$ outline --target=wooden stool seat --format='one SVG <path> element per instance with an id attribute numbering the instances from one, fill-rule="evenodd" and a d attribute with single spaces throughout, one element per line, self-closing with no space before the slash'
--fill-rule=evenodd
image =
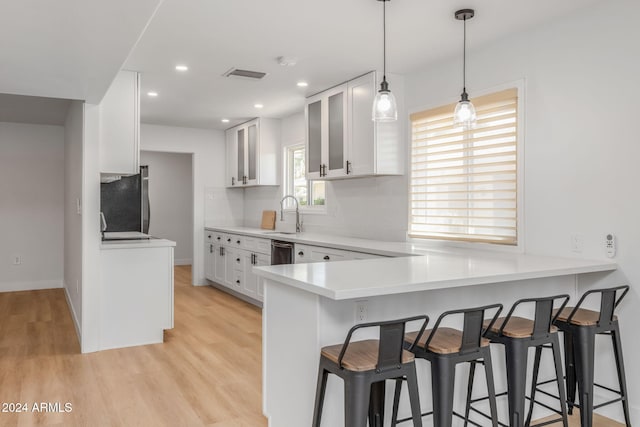
<path id="1" fill-rule="evenodd" d="M 453 328 L 441 327 L 437 329 L 437 330 L 429 344 L 428 351 L 439 354 L 451 354 L 459 352 L 462 346 L 462 331 Z M 427 339 L 431 334 L 432 330 L 430 329 L 424 332 L 417 345 L 423 348 Z M 412 332 L 405 335 L 405 342 L 412 344 L 414 342 L 417 336 L 418 332 Z M 481 338 L 481 347 L 486 347 L 490 345 L 490 340 L 485 338 Z"/>
<path id="2" fill-rule="evenodd" d="M 581 326 L 593 326 L 597 325 L 600 317 L 600 312 L 587 309 L 579 308 L 575 314 L 572 318 L 570 323 L 574 325 Z M 562 310 L 558 316 L 556 321 L 562 322 L 566 323 L 571 313 L 575 309 L 572 307 L 567 307 Z M 614 315 L 612 320 L 617 321 L 618 317 Z M 555 315 L 559 310 L 554 310 L 553 314 Z"/>
<path id="3" fill-rule="evenodd" d="M 350 343 L 344 356 L 342 361 L 342 365 L 345 369 L 356 372 L 375 370 L 378 362 L 379 340 L 373 340 L 355 341 Z M 321 353 L 324 357 L 337 364 L 339 356 L 343 346 L 342 344 L 338 344 L 322 348 Z M 414 361 L 415 357 L 410 351 L 403 350 L 402 363 L 408 363 Z"/>
<path id="4" fill-rule="evenodd" d="M 512 338 L 526 338 L 532 336 L 534 329 L 534 321 L 530 319 L 514 316 L 512 316 L 509 320 L 506 326 L 502 331 L 503 335 Z M 506 318 L 502 317 L 497 319 L 491 329 L 491 332 L 498 334 Z M 553 333 L 558 331 L 557 327 L 551 325 L 550 331 Z M 486 328 L 489 324 L 489 321 L 485 321 L 482 325 Z"/>

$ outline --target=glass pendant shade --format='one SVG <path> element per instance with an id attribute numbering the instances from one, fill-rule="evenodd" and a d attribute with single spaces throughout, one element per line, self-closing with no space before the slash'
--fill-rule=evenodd
<path id="1" fill-rule="evenodd" d="M 381 89 L 376 95 L 373 105 L 372 118 L 373 121 L 388 122 L 397 120 L 397 106 L 395 96 L 388 89 L 386 90 Z"/>
<path id="2" fill-rule="evenodd" d="M 475 127 L 476 123 L 476 113 L 475 108 L 471 102 L 464 96 L 457 104 L 454 111 L 454 126 L 462 127 L 464 130 L 469 130 Z"/>

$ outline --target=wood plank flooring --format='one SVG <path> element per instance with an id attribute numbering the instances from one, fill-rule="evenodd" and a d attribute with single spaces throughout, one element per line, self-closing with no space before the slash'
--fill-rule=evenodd
<path id="1" fill-rule="evenodd" d="M 0 426 L 98 426 L 163 426 L 264 427 L 267 423 L 261 412 L 261 310 L 210 287 L 192 287 L 189 265 L 175 268 L 175 328 L 165 333 L 165 344 L 143 346 L 82 355 L 62 289 L 54 290 L 0 293 L 0 403 L 27 403 L 27 413 L 0 413 Z M 72 412 L 32 412 L 34 402 L 72 404 Z M 599 417 L 594 427 L 616 427 L 621 425 Z M 571 426 L 578 426 L 579 422 L 574 415 Z"/>
<path id="2" fill-rule="evenodd" d="M 0 413 L 0 426 L 181 426 L 260 427 L 267 425 L 261 410 L 261 310 L 210 287 L 192 287 L 190 266 L 180 266 L 175 269 L 175 328 L 165 333 L 165 344 L 143 346 L 82 355 L 62 289 L 0 294 L 0 403 L 28 403 L 28 413 Z M 34 402 L 71 403 L 73 410 L 68 413 L 31 413 Z"/>

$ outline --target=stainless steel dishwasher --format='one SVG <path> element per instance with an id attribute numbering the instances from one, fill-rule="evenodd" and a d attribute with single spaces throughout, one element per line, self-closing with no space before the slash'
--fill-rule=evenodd
<path id="1" fill-rule="evenodd" d="M 294 244 L 289 242 L 284 241 L 272 240 L 271 243 L 271 265 L 288 264 L 293 264 L 293 252 Z"/>

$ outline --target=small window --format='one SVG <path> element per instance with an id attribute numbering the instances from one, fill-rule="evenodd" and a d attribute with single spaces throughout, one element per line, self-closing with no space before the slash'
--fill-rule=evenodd
<path id="1" fill-rule="evenodd" d="M 325 181 L 308 181 L 305 176 L 305 148 L 304 144 L 290 146 L 285 148 L 285 195 L 294 195 L 298 200 L 302 209 L 318 211 L 323 212 L 325 208 Z M 295 208 L 295 203 L 290 199 L 286 201 L 285 208 Z"/>
<path id="2" fill-rule="evenodd" d="M 477 113 L 477 125 L 472 130 L 464 130 L 453 125 L 454 104 L 416 113 L 411 115 L 412 142 L 411 151 L 410 203 L 409 236 L 415 238 L 491 243 L 509 245 L 518 245 L 518 120 L 518 94 L 515 88 L 472 99 Z"/>

